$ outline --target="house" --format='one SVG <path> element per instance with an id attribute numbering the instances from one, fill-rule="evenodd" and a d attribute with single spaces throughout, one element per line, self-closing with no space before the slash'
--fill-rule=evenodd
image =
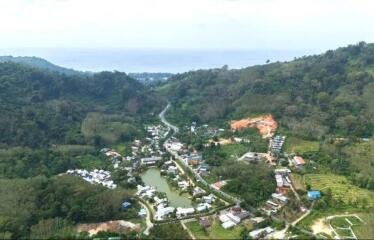
<path id="1" fill-rule="evenodd" d="M 211 226 L 212 225 L 212 221 L 208 218 L 210 217 L 201 217 L 199 221 L 200 225 L 205 228 L 207 228 Z"/>
<path id="2" fill-rule="evenodd" d="M 166 166 L 171 165 L 173 165 L 173 161 L 171 160 L 167 161 L 163 164 Z"/>
<path id="3" fill-rule="evenodd" d="M 282 203 L 286 203 L 288 202 L 288 198 L 282 195 L 277 193 L 273 193 L 272 195 L 272 199 L 273 198 L 281 202 Z"/>
<path id="4" fill-rule="evenodd" d="M 197 205 L 196 210 L 198 212 L 200 212 L 208 210 L 211 208 L 211 205 L 207 203 L 201 203 Z"/>
<path id="5" fill-rule="evenodd" d="M 165 208 L 161 208 L 157 210 L 155 217 L 157 220 L 161 220 L 163 219 L 169 214 L 173 213 L 175 209 L 174 207 L 163 207 Z"/>
<path id="6" fill-rule="evenodd" d="M 251 214 L 247 211 L 243 211 L 234 215 L 240 218 L 240 220 L 243 220 L 251 216 Z"/>
<path id="7" fill-rule="evenodd" d="M 277 168 L 279 169 L 275 169 L 274 171 L 276 174 L 285 175 L 287 176 L 290 172 L 291 174 L 291 170 L 288 168 Z"/>
<path id="8" fill-rule="evenodd" d="M 226 215 L 230 220 L 231 221 L 235 223 L 235 224 L 239 224 L 241 220 L 240 217 L 236 216 L 231 213 L 229 213 Z"/>
<path id="9" fill-rule="evenodd" d="M 136 178 L 135 177 L 131 177 L 126 181 L 130 184 L 132 184 L 136 183 Z"/>
<path id="10" fill-rule="evenodd" d="M 176 152 L 180 151 L 183 147 L 183 144 L 179 142 L 174 142 L 176 143 L 172 143 L 168 146 L 170 149 L 171 150 L 175 152 Z"/>
<path id="11" fill-rule="evenodd" d="M 138 188 L 137 195 L 139 195 L 146 192 L 147 191 L 153 188 L 150 186 L 145 186 L 137 185 L 137 190 Z"/>
<path id="12" fill-rule="evenodd" d="M 191 195 L 195 196 L 199 194 L 203 194 L 207 192 L 199 187 L 195 187 L 193 190 L 193 194 Z"/>
<path id="13" fill-rule="evenodd" d="M 277 187 L 283 187 L 283 179 L 282 175 L 278 174 L 275 174 L 276 184 L 277 182 Z"/>
<path id="14" fill-rule="evenodd" d="M 291 189 L 288 187 L 277 187 L 276 191 L 278 191 L 276 192 L 285 196 L 289 194 L 287 193 L 289 193 Z"/>
<path id="15" fill-rule="evenodd" d="M 202 156 L 197 154 L 190 154 L 192 155 L 185 156 L 184 159 L 185 163 L 189 165 L 193 165 L 195 166 L 199 164 L 202 160 Z"/>
<path id="16" fill-rule="evenodd" d="M 162 160 L 162 157 L 157 157 L 153 156 L 151 157 L 143 158 L 141 159 L 141 163 L 146 165 L 150 165 L 154 164 L 158 161 Z"/>
<path id="17" fill-rule="evenodd" d="M 288 187 L 290 186 L 290 182 L 289 178 L 285 175 L 278 173 L 276 173 L 275 176 L 276 181 L 277 185 L 277 187 Z"/>
<path id="18" fill-rule="evenodd" d="M 223 223 L 229 221 L 230 221 L 230 219 L 227 215 L 227 214 L 224 213 L 219 215 L 219 220 Z"/>
<path id="19" fill-rule="evenodd" d="M 246 153 L 242 158 L 242 160 L 247 161 L 256 161 L 260 160 L 260 157 L 258 153 L 250 152 Z"/>
<path id="20" fill-rule="evenodd" d="M 259 238 L 264 237 L 269 234 L 274 232 L 274 229 L 270 227 L 265 227 L 267 228 L 258 229 L 254 230 L 249 233 L 249 236 L 254 239 L 255 239 Z"/>
<path id="21" fill-rule="evenodd" d="M 253 217 L 255 218 L 251 218 L 250 220 L 257 224 L 262 222 L 266 219 L 262 217 Z"/>
<path id="22" fill-rule="evenodd" d="M 122 203 L 122 208 L 126 210 L 130 208 L 132 204 L 130 202 L 126 201 Z"/>
<path id="23" fill-rule="evenodd" d="M 293 159 L 293 164 L 297 167 L 301 167 L 305 165 L 305 161 L 302 157 L 298 156 L 295 156 Z"/>
<path id="24" fill-rule="evenodd" d="M 227 221 L 221 224 L 223 225 L 221 225 L 224 229 L 228 229 L 234 227 L 236 224 L 230 220 L 228 221 Z"/>
<path id="25" fill-rule="evenodd" d="M 184 208 L 178 207 L 177 210 L 176 214 L 178 218 L 188 216 L 186 215 L 192 214 L 196 211 L 195 210 L 194 208 Z"/>
<path id="26" fill-rule="evenodd" d="M 159 205 L 165 202 L 167 202 L 167 199 L 166 198 L 160 199 L 160 198 L 156 196 L 155 195 L 153 199 L 155 203 L 155 205 Z"/>
<path id="27" fill-rule="evenodd" d="M 178 183 L 178 187 L 184 189 L 186 189 L 189 185 L 190 184 L 186 181 L 179 181 Z"/>
<path id="28" fill-rule="evenodd" d="M 225 185 L 227 184 L 227 182 L 223 180 L 224 181 L 219 181 L 215 183 L 214 183 L 211 185 L 214 189 L 219 190 Z"/>
<path id="29" fill-rule="evenodd" d="M 146 217 L 147 213 L 145 209 L 143 208 L 142 207 L 138 213 L 138 216 L 142 218 L 145 217 Z"/>
<path id="30" fill-rule="evenodd" d="M 319 191 L 308 191 L 307 195 L 309 200 L 316 200 L 320 198 L 321 198 L 321 192 Z"/>
<path id="31" fill-rule="evenodd" d="M 276 208 L 280 206 L 279 205 L 269 200 L 266 202 L 266 203 L 271 206 Z"/>
<path id="32" fill-rule="evenodd" d="M 204 163 L 199 165 L 199 170 L 202 171 L 209 171 L 210 167 L 209 164 Z"/>
<path id="33" fill-rule="evenodd" d="M 103 148 L 99 151 L 102 153 L 105 153 L 111 150 L 109 149 L 111 148 Z"/>
<path id="34" fill-rule="evenodd" d="M 167 172 L 170 174 L 175 174 L 173 175 L 177 174 L 178 168 L 175 166 L 169 166 Z"/>
<path id="35" fill-rule="evenodd" d="M 242 208 L 238 206 L 233 206 L 235 207 L 230 208 L 230 212 L 234 214 L 240 213 L 242 210 Z"/>
<path id="36" fill-rule="evenodd" d="M 204 203 L 205 202 L 210 204 L 213 203 L 215 200 L 215 196 L 212 194 L 211 194 L 207 196 L 203 196 Z"/>

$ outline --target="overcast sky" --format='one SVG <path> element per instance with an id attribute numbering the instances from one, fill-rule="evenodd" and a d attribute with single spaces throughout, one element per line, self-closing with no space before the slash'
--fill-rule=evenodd
<path id="1" fill-rule="evenodd" d="M 374 18 L 374 1 L 365 0 L 207 0 L 0 0 L 0 48 L 49 47 L 70 48 L 74 47 L 101 48 L 155 48 L 204 49 L 329 49 L 361 41 L 374 42 L 374 32 L 373 28 Z"/>

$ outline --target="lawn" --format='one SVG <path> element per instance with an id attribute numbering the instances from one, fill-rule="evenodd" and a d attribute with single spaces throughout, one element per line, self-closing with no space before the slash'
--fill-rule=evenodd
<path id="1" fill-rule="evenodd" d="M 229 155 L 230 157 L 232 156 L 235 160 L 243 155 L 250 150 L 250 144 L 246 143 L 236 143 L 232 144 L 224 145 L 220 147 L 220 151 L 226 153 L 228 157 Z"/>
<path id="2" fill-rule="evenodd" d="M 338 233 L 341 238 L 353 238 L 353 237 L 352 233 L 350 229 L 344 229 L 334 228 L 337 233 Z"/>
<path id="3" fill-rule="evenodd" d="M 224 229 L 221 225 L 219 221 L 215 219 L 213 222 L 212 226 L 205 230 L 201 227 L 198 221 L 197 221 L 186 223 L 186 225 L 193 234 L 197 239 L 241 239 L 241 233 L 245 228 L 244 224 L 240 224 L 232 228 L 228 229 Z"/>
<path id="4" fill-rule="evenodd" d="M 110 147 L 112 148 L 119 153 L 124 156 L 129 155 L 130 152 L 131 154 L 131 150 L 128 146 L 128 150 L 126 144 L 122 143 L 119 144 L 113 145 Z"/>
<path id="5" fill-rule="evenodd" d="M 290 153 L 292 152 L 301 154 L 305 152 L 312 151 L 318 151 L 319 149 L 319 143 L 318 141 L 314 141 L 304 140 L 300 138 L 296 137 L 287 137 L 285 143 L 285 147 L 284 145 L 285 152 L 289 152 Z"/>
<path id="6" fill-rule="evenodd" d="M 374 191 L 369 190 L 360 188 L 351 184 L 348 179 L 344 176 L 335 175 L 331 174 L 308 174 L 304 176 L 305 183 L 310 184 L 313 190 L 319 190 L 323 192 L 330 188 L 335 199 L 340 199 L 348 205 L 352 205 L 356 202 L 362 204 L 362 201 L 366 201 L 365 206 L 370 207 L 374 207 Z"/>
<path id="7" fill-rule="evenodd" d="M 349 228 L 350 226 L 350 224 L 346 221 L 346 217 L 336 217 L 332 219 L 330 223 L 335 228 L 341 227 L 339 228 Z"/>

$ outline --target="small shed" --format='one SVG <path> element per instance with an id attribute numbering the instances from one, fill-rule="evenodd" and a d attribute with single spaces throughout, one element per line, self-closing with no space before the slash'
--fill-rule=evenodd
<path id="1" fill-rule="evenodd" d="M 321 192 L 319 191 L 308 191 L 307 196 L 308 194 L 308 199 L 311 200 L 316 200 L 320 198 L 321 198 Z"/>

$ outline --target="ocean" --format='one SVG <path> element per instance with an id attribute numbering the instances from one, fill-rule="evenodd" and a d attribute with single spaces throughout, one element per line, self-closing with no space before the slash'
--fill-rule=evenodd
<path id="1" fill-rule="evenodd" d="M 271 62 L 292 60 L 296 57 L 301 57 L 305 55 L 318 54 L 319 52 L 307 50 L 209 50 L 190 50 L 168 49 L 67 49 L 57 48 L 59 49 L 25 48 L 0 50 L 0 55 L 25 56 L 34 56 L 43 58 L 57 65 L 78 70 L 96 72 L 106 70 L 115 70 L 129 73 L 134 72 L 162 72 L 179 73 L 194 70 L 202 69 L 217 68 L 228 65 L 230 69 L 242 68 L 255 65 L 265 64 L 268 59 Z"/>

